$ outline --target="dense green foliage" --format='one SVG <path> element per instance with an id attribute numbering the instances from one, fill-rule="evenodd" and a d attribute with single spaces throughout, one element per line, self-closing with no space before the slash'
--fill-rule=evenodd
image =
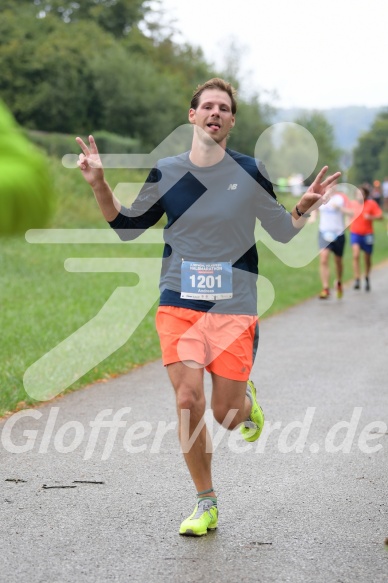
<path id="1" fill-rule="evenodd" d="M 102 129 L 136 138 L 140 136 L 146 145 L 155 144 L 171 130 L 172 126 L 185 122 L 185 91 L 178 76 L 164 71 L 159 60 L 157 43 L 139 31 L 136 21 L 124 38 L 118 38 L 101 26 L 99 18 L 87 19 L 83 11 L 67 23 L 52 9 L 42 18 L 36 18 L 36 5 L 26 1 L 18 10 L 10 9 L 3 12 L 0 27 L 0 64 L 2 72 L 0 83 L 0 95 L 11 108 L 18 122 L 25 127 L 44 131 L 79 134 Z M 109 9 L 98 3 L 106 21 L 110 21 Z"/>
<path id="2" fill-rule="evenodd" d="M 18 0 L 16 4 L 13 0 L 3 0 L 2 5 L 3 9 L 15 10 L 16 7 L 18 12 L 28 10 L 31 16 L 43 19 L 48 16 L 52 16 L 56 17 L 65 23 L 73 23 L 84 20 L 96 23 L 103 29 L 118 37 L 126 35 L 130 29 L 143 20 L 147 13 L 151 10 L 150 3 L 144 0 L 83 0 L 79 2 L 74 2 L 74 0 Z M 154 4 L 159 2 L 154 0 Z"/>
<path id="3" fill-rule="evenodd" d="M 351 180 L 356 184 L 367 182 L 371 183 L 376 179 L 382 181 L 388 174 L 388 109 L 385 109 L 377 115 L 375 120 L 370 130 L 361 135 L 359 142 L 354 151 L 353 164 L 349 174 Z"/>

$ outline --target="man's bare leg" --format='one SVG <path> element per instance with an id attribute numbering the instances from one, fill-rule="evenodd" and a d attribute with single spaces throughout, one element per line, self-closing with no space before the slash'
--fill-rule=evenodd
<path id="1" fill-rule="evenodd" d="M 203 368 L 197 368 L 195 364 L 191 365 L 179 362 L 167 366 L 167 370 L 175 391 L 177 410 L 179 422 L 179 436 L 183 453 L 191 476 L 198 492 L 209 490 L 212 486 L 211 462 L 212 458 L 211 440 L 204 421 L 204 415 L 206 406 L 203 381 Z M 251 410 L 251 402 L 246 393 L 247 381 L 235 381 L 212 374 L 213 387 L 211 403 L 215 419 L 221 424 L 232 430 L 248 418 Z M 215 495 L 213 490 L 208 495 Z"/>
<path id="2" fill-rule="evenodd" d="M 247 381 L 238 381 L 225 378 L 212 373 L 213 388 L 212 395 L 212 401 L 211 403 L 215 419 L 222 425 L 231 430 L 238 426 L 244 421 L 248 419 L 251 411 L 252 404 L 246 393 L 247 385 Z"/>
<path id="3" fill-rule="evenodd" d="M 191 476 L 198 492 L 209 490 L 212 486 L 211 464 L 212 456 L 212 449 L 211 440 L 204 421 L 204 416 L 206 405 L 203 380 L 203 368 L 199 368 L 195 363 L 187 363 L 177 362 L 167 366 L 168 373 L 176 394 L 176 402 L 179 425 L 179 437 L 183 453 Z M 213 490 L 208 495 L 215 495 Z"/>
<path id="4" fill-rule="evenodd" d="M 337 282 L 342 282 L 343 270 L 343 262 L 342 257 L 335 255 L 334 256 L 335 264 L 336 268 L 336 272 Z"/>
<path id="5" fill-rule="evenodd" d="M 323 289 L 329 289 L 330 286 L 329 281 L 330 277 L 329 266 L 329 259 L 330 253 L 329 249 L 325 248 L 320 251 L 319 262 L 320 276 Z"/>
<path id="6" fill-rule="evenodd" d="M 360 280 L 361 275 L 360 268 L 360 246 L 357 244 L 353 244 L 352 247 L 353 266 L 354 278 L 356 280 Z"/>

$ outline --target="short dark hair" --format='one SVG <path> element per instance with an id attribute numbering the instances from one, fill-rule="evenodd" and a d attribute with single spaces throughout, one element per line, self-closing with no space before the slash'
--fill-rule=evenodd
<path id="1" fill-rule="evenodd" d="M 370 186 L 366 183 L 364 183 L 360 185 L 359 188 L 363 193 L 365 196 L 365 198 L 368 198 L 370 195 Z"/>
<path id="2" fill-rule="evenodd" d="M 226 92 L 229 96 L 231 100 L 231 108 L 233 116 L 237 110 L 237 103 L 236 98 L 237 90 L 228 82 L 220 78 L 215 77 L 198 86 L 195 90 L 192 97 L 190 107 L 195 110 L 196 110 L 199 104 L 200 98 L 203 92 L 208 89 L 217 89 Z"/>

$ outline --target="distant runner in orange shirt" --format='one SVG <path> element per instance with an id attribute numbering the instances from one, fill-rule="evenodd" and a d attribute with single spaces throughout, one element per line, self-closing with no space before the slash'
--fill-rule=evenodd
<path id="1" fill-rule="evenodd" d="M 361 274 L 360 267 L 360 251 L 364 251 L 365 273 L 365 290 L 370 292 L 370 282 L 369 277 L 372 263 L 371 258 L 373 250 L 374 236 L 373 221 L 382 219 L 383 214 L 382 210 L 375 200 L 369 198 L 370 193 L 369 188 L 365 185 L 360 185 L 358 193 L 357 200 L 352 201 L 352 205 L 355 217 L 350 226 L 350 240 L 352 248 L 354 279 L 355 277 L 354 289 L 359 290 Z"/>

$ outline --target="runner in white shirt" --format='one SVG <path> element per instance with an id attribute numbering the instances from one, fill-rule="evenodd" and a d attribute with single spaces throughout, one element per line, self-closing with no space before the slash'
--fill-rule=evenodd
<path id="1" fill-rule="evenodd" d="M 320 275 L 322 286 L 322 290 L 319 296 L 320 299 L 327 299 L 330 295 L 330 271 L 329 262 L 330 252 L 333 253 L 335 263 L 336 281 L 336 290 L 337 298 L 341 298 L 343 294 L 342 282 L 343 266 L 343 255 L 345 243 L 345 238 L 344 231 L 346 227 L 344 219 L 345 215 L 350 211 L 346 208 L 344 196 L 338 193 L 333 195 L 328 202 L 319 208 L 319 237 L 320 259 Z"/>

